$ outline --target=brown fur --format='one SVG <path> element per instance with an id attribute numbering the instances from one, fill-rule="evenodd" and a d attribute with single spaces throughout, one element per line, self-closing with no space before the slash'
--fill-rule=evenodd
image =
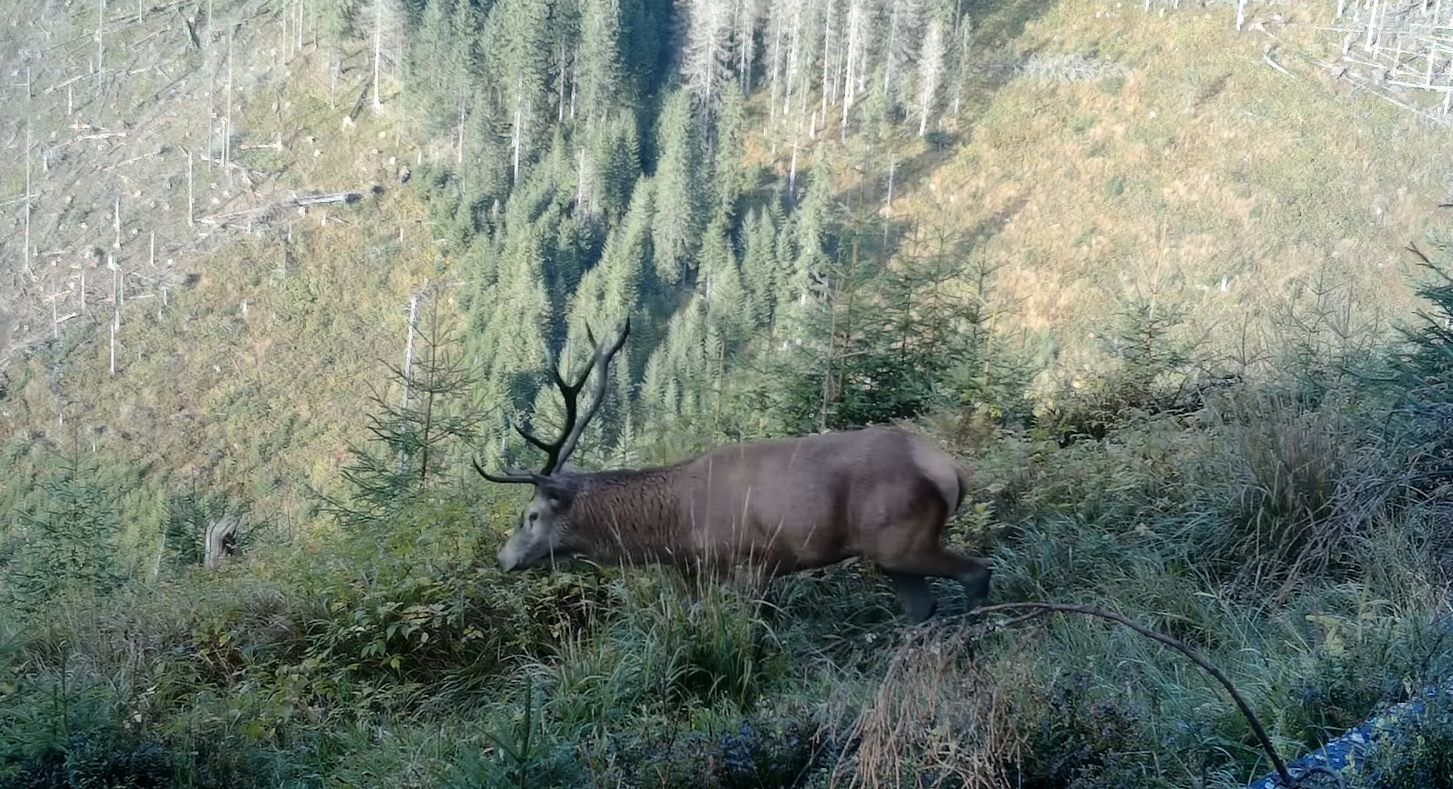
<path id="1" fill-rule="evenodd" d="M 964 466 L 922 438 L 894 428 L 873 428 L 724 446 L 671 466 L 644 470 L 562 474 L 538 492 L 535 506 L 542 514 L 540 535 L 520 539 L 550 540 L 550 555 L 571 554 L 610 564 L 667 563 L 692 573 L 755 566 L 766 579 L 861 557 L 879 565 L 893 581 L 901 602 L 916 622 L 932 614 L 935 606 L 923 576 L 951 577 L 966 586 L 973 605 L 987 594 L 990 570 L 985 562 L 941 547 L 946 521 L 963 503 L 970 480 Z M 510 568 L 540 563 L 509 560 Z M 522 556 L 528 547 L 512 548 Z"/>

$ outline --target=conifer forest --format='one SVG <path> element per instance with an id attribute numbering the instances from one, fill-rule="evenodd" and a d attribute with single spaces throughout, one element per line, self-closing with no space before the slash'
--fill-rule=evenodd
<path id="1" fill-rule="evenodd" d="M 0 622 L 0 788 L 313 787 L 1180 789 L 1453 787 L 1453 199 L 1453 1 L 1410 0 L 0 0 Z"/>

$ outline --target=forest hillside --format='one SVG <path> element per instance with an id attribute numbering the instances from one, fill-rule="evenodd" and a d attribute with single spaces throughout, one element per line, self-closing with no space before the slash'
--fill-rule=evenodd
<path id="1" fill-rule="evenodd" d="M 1449 259 L 1453 9 L 1443 3 L 1045 0 L 143 0 L 15 5 L 0 35 L 0 675 L 0 781 L 19 786 L 685 786 L 893 786 L 916 774 L 964 786 L 1241 786 L 1273 766 L 1238 708 L 1188 662 L 1107 623 L 1056 618 L 997 625 L 946 603 L 936 626 L 908 629 L 881 574 L 856 562 L 782 580 L 763 601 L 733 585 L 692 588 L 657 568 L 502 575 L 493 561 L 525 498 L 470 468 L 539 464 L 516 425 L 547 432 L 563 415 L 547 371 L 552 356 L 575 368 L 628 317 L 633 328 L 574 463 L 590 469 L 667 463 L 722 443 L 894 423 L 926 436 L 965 462 L 974 484 L 949 540 L 996 563 L 993 600 L 1093 603 L 1170 634 L 1210 656 L 1236 682 L 1289 758 L 1444 677 L 1447 461 Z M 1407 783 L 1453 758 L 1453 727 L 1431 728 L 1376 769 Z M 228 522 L 238 529 L 219 563 L 207 537 Z"/>

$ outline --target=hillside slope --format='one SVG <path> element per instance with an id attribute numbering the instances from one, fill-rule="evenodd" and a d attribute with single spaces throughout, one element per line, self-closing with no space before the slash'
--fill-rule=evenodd
<path id="1" fill-rule="evenodd" d="M 154 476 L 208 479 L 302 519 L 307 489 L 327 487 L 348 438 L 362 438 L 369 388 L 404 351 L 409 297 L 439 286 L 446 320 L 464 316 L 450 295 L 476 271 L 458 264 L 469 248 L 440 243 L 422 202 L 399 174 L 423 161 L 454 165 L 448 134 L 424 134 L 415 122 L 401 66 L 384 63 L 382 108 L 374 110 L 370 42 L 362 35 L 336 47 L 312 5 L 257 1 L 202 6 L 101 4 L 102 69 L 95 69 L 96 10 L 50 4 L 5 30 L 5 105 L 27 108 L 7 118 L 0 190 L 24 196 L 25 162 L 30 165 L 29 254 L 23 252 L 25 201 L 9 201 L 4 239 L 9 386 L 0 411 L 0 441 L 49 436 L 60 445 L 77 424 Z M 1446 131 L 1335 81 L 1319 65 L 1329 45 L 1321 5 L 1254 8 L 1246 31 L 1237 33 L 1225 7 L 1154 13 L 1094 0 L 970 6 L 972 37 L 966 77 L 935 135 L 895 128 L 872 156 L 892 170 L 856 197 L 897 228 L 895 246 L 944 233 L 985 278 L 996 325 L 1042 367 L 1041 384 L 1092 377 L 1115 363 L 1108 331 L 1116 314 L 1146 304 L 1183 317 L 1178 330 L 1206 356 L 1253 362 L 1297 332 L 1323 333 L 1407 310 L 1407 243 L 1420 237 L 1437 201 L 1447 198 Z M 818 169 L 847 178 L 867 142 L 863 134 L 821 134 L 786 145 L 762 98 L 752 100 L 744 150 L 782 181 Z M 353 191 L 358 201 L 298 207 L 297 198 Z"/>

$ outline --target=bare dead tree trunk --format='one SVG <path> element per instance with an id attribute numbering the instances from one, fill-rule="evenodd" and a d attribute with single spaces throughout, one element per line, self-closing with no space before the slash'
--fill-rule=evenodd
<path id="1" fill-rule="evenodd" d="M 784 117 L 789 115 L 793 94 L 795 79 L 799 66 L 801 43 L 801 2 L 796 2 L 794 6 L 793 24 L 790 36 L 790 47 L 786 63 L 787 73 L 783 111 Z"/>
<path id="2" fill-rule="evenodd" d="M 411 295 L 410 301 L 404 364 L 403 368 L 404 390 L 402 406 L 407 410 L 411 394 L 410 388 L 413 352 L 413 342 L 416 324 L 418 295 Z"/>
<path id="3" fill-rule="evenodd" d="M 896 155 L 890 154 L 889 170 L 885 205 L 884 228 L 884 243 L 887 243 L 891 222 L 891 213 L 894 182 L 896 167 Z"/>
<path id="4" fill-rule="evenodd" d="M 565 88 L 566 78 L 566 70 L 564 66 L 565 50 L 562 42 L 560 54 L 560 60 L 561 66 L 557 79 L 557 124 L 563 124 L 565 116 L 566 94 Z"/>
<path id="5" fill-rule="evenodd" d="M 222 164 L 225 173 L 230 162 L 230 144 L 232 128 L 231 120 L 232 114 L 233 59 L 233 39 L 230 32 L 228 38 L 227 59 L 228 67 L 227 72 L 225 117 L 222 156 Z"/>
<path id="6" fill-rule="evenodd" d="M 885 52 L 886 59 L 884 65 L 883 92 L 884 99 L 891 103 L 891 82 L 893 74 L 893 63 L 899 24 L 899 2 L 893 2 L 891 8 L 888 36 Z"/>
<path id="7" fill-rule="evenodd" d="M 771 89 L 771 94 L 769 102 L 769 128 L 775 123 L 780 70 L 783 62 L 781 43 L 783 31 L 782 26 L 773 16 L 772 18 L 773 40 L 769 51 L 770 57 L 770 69 L 768 77 Z M 773 156 L 775 154 L 775 136 L 774 138 Z"/>
<path id="8" fill-rule="evenodd" d="M 845 143 L 849 119 L 857 89 L 857 85 L 854 78 L 855 70 L 863 70 L 865 26 L 863 0 L 850 0 L 847 15 L 847 50 L 845 56 L 845 67 L 840 126 L 840 141 Z"/>
<path id="9" fill-rule="evenodd" d="M 835 71 L 833 59 L 831 53 L 834 45 L 833 34 L 833 5 L 830 1 L 824 9 L 824 24 L 822 56 L 822 70 L 820 112 L 821 123 L 823 128 L 827 128 L 831 77 Z M 811 136 L 815 137 L 818 126 L 818 119 L 815 113 L 812 125 Z"/>
<path id="10" fill-rule="evenodd" d="M 32 205 L 32 181 L 31 158 L 32 136 L 30 121 L 27 117 L 26 128 L 26 138 L 24 154 L 25 164 L 24 232 L 23 239 L 24 248 L 23 259 L 24 270 L 27 277 L 32 276 L 31 257 L 31 227 Z"/>
<path id="11" fill-rule="evenodd" d="M 569 116 L 572 123 L 575 121 L 576 112 L 577 92 L 579 81 L 579 71 L 580 67 L 579 56 L 579 45 L 577 42 L 572 58 L 572 73 L 569 106 Z"/>
<path id="12" fill-rule="evenodd" d="M 1364 48 L 1369 50 L 1373 48 L 1376 28 L 1376 21 L 1378 6 L 1378 0 L 1372 0 L 1369 19 L 1368 21 L 1367 36 L 1365 43 Z"/>
<path id="13" fill-rule="evenodd" d="M 586 202 L 587 196 L 587 184 L 588 176 L 586 154 L 584 145 L 577 150 L 577 183 L 576 202 L 577 210 L 586 215 L 591 214 Z"/>
<path id="14" fill-rule="evenodd" d="M 108 255 L 108 267 L 113 271 L 113 304 L 117 311 L 117 320 L 119 325 L 119 311 L 124 305 L 124 279 L 122 275 L 121 268 L 116 262 L 113 255 Z"/>
<path id="15" fill-rule="evenodd" d="M 372 79 L 373 83 L 373 109 L 377 113 L 382 107 L 379 89 L 379 80 L 382 39 L 383 15 L 383 0 L 375 0 L 375 22 Z"/>
<path id="16" fill-rule="evenodd" d="M 456 164 L 462 164 L 462 158 L 465 142 L 466 103 L 461 95 L 459 108 L 458 139 L 456 150 Z"/>
<path id="17" fill-rule="evenodd" d="M 520 155 L 522 132 L 521 127 L 523 111 L 523 74 L 517 77 L 517 82 L 512 141 L 513 152 L 512 157 L 512 183 L 518 183 L 520 165 Z"/>
<path id="18" fill-rule="evenodd" d="M 789 188 L 788 192 L 790 196 L 795 193 L 795 179 L 797 168 L 801 119 L 797 118 L 794 124 L 793 133 L 791 155 L 789 169 Z"/>
<path id="19" fill-rule="evenodd" d="M 97 49 L 96 69 L 95 67 L 97 92 L 99 96 L 102 90 L 104 66 L 104 30 L 105 0 L 98 0 L 98 13 L 96 33 Z"/>
<path id="20" fill-rule="evenodd" d="M 292 226 L 289 224 L 286 237 L 281 246 L 280 255 L 280 263 L 278 272 L 281 277 L 286 278 L 288 269 L 289 249 L 292 238 Z"/>
<path id="21" fill-rule="evenodd" d="M 210 570 L 219 567 L 224 557 L 234 555 L 236 551 L 236 537 L 240 524 L 239 517 L 230 513 L 207 525 L 204 535 L 204 567 Z"/>
<path id="22" fill-rule="evenodd" d="M 188 209 L 187 220 L 189 227 L 194 227 L 194 197 L 193 174 L 193 156 L 192 152 L 188 151 L 187 158 L 187 183 Z"/>

